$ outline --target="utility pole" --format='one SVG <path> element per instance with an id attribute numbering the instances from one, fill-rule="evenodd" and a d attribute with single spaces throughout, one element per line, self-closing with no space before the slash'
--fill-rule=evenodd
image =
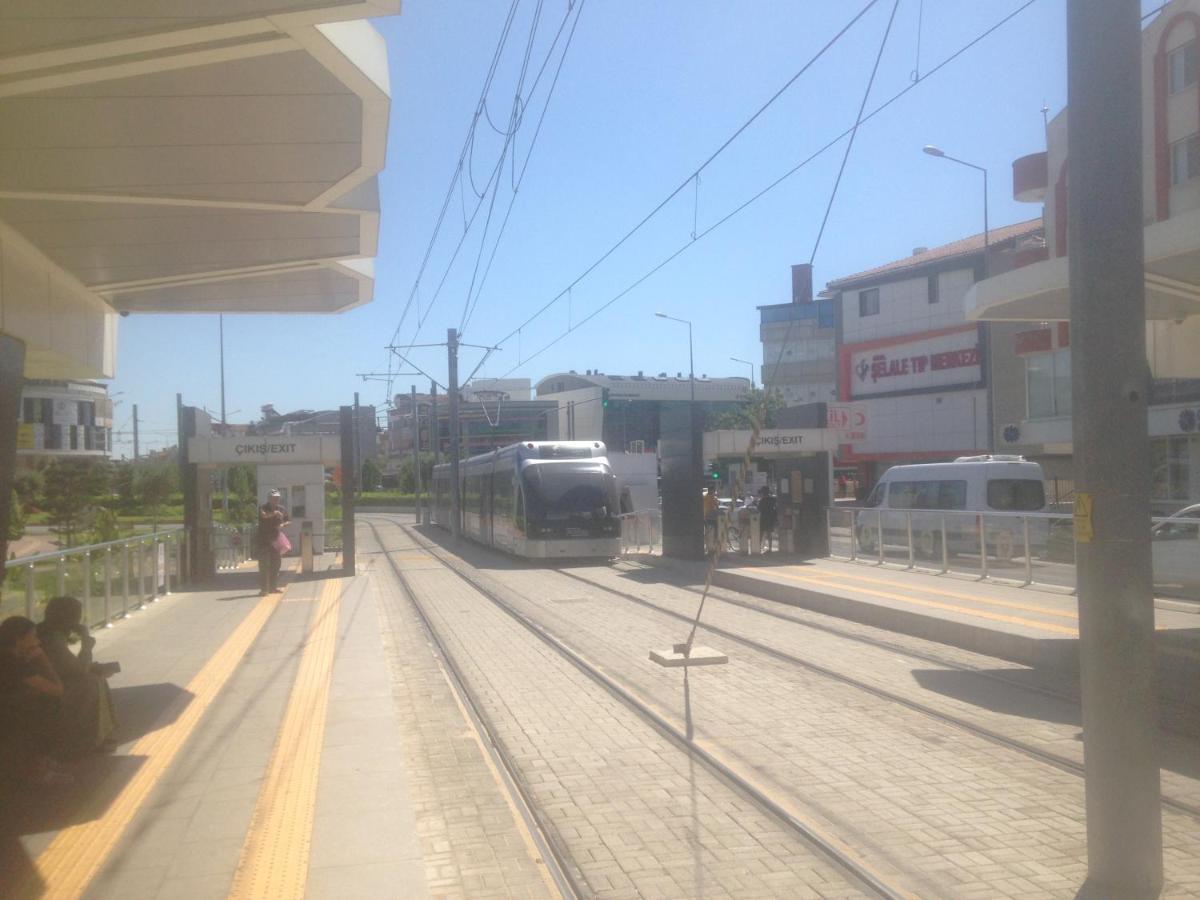
<path id="1" fill-rule="evenodd" d="M 447 331 L 450 444 L 451 488 L 450 494 L 451 504 L 451 534 L 456 538 L 461 537 L 461 497 L 459 475 L 460 443 L 458 369 L 458 332 L 452 328 Z"/>
<path id="2" fill-rule="evenodd" d="M 353 478 L 356 492 L 361 492 L 361 468 L 360 425 L 360 416 L 359 393 L 355 391 L 353 405 L 354 425 L 353 434 L 354 468 Z"/>
<path id="3" fill-rule="evenodd" d="M 1154 645 L 1149 503 L 1151 468 L 1147 413 L 1151 377 L 1146 357 L 1142 162 L 1142 41 L 1139 0 L 1067 0 L 1068 85 L 1068 135 L 1071 159 L 1068 217 L 1075 480 L 1075 521 L 1089 887 L 1097 896 L 1158 897 L 1163 878 L 1157 684 Z"/>
<path id="4" fill-rule="evenodd" d="M 431 398 L 430 426 L 431 438 L 431 449 L 433 453 L 433 462 L 435 466 L 440 464 L 440 423 L 438 418 L 437 387 L 437 383 L 431 380 L 430 394 Z"/>
<path id="5" fill-rule="evenodd" d="M 416 387 L 414 383 L 411 387 L 412 436 L 413 450 L 413 463 L 415 494 L 415 524 L 421 524 L 421 503 L 422 483 L 420 467 L 420 437 Z"/>
<path id="6" fill-rule="evenodd" d="M 132 409 L 133 439 L 133 453 L 135 462 L 140 459 L 139 448 L 139 434 L 138 407 L 135 402 Z"/>
<path id="7" fill-rule="evenodd" d="M 227 433 L 225 378 L 223 327 L 223 315 L 218 315 L 219 331 L 220 396 L 221 432 L 223 438 Z M 224 521 L 228 524 L 229 509 L 228 504 L 228 468 L 223 466 L 220 471 L 222 491 L 222 505 Z"/>

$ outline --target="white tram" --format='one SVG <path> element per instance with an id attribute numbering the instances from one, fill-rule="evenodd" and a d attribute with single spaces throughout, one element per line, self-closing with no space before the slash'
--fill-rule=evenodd
<path id="1" fill-rule="evenodd" d="M 523 557 L 540 558 L 617 557 L 620 553 L 619 491 L 616 477 L 608 462 L 604 443 L 591 441 L 562 441 L 554 442 L 522 442 L 459 462 L 463 534 L 476 542 Z M 434 467 L 433 482 L 434 522 L 449 530 L 451 523 L 450 498 L 451 476 L 449 463 Z"/>

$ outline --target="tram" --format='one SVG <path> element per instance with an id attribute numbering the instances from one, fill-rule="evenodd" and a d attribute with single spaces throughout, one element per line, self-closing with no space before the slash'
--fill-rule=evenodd
<path id="1" fill-rule="evenodd" d="M 607 460 L 605 444 L 593 441 L 522 442 L 459 462 L 462 534 L 478 543 L 527 558 L 616 557 L 621 553 L 618 482 Z M 451 528 L 451 466 L 447 463 L 433 468 L 434 523 L 444 528 Z"/>

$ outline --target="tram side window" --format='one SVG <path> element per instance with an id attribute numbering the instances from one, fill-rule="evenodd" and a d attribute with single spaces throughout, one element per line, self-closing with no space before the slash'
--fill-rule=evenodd
<path id="1" fill-rule="evenodd" d="M 513 482 L 508 472 L 499 472 L 493 478 L 493 514 L 498 518 L 511 518 L 513 507 Z"/>

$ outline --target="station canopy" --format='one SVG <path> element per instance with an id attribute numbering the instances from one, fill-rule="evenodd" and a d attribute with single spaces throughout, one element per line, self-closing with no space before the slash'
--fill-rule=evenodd
<path id="1" fill-rule="evenodd" d="M 377 174 L 383 167 L 388 125 L 389 91 L 386 45 L 366 18 L 397 13 L 400 0 L 212 0 L 0 0 L 0 247 L 5 274 L 49 289 L 0 295 L 0 327 L 25 341 L 34 371 L 55 356 L 76 359 L 48 374 L 110 375 L 112 348 L 60 344 L 48 334 L 55 305 L 103 316 L 117 312 L 334 313 L 370 301 L 379 225 Z"/>

